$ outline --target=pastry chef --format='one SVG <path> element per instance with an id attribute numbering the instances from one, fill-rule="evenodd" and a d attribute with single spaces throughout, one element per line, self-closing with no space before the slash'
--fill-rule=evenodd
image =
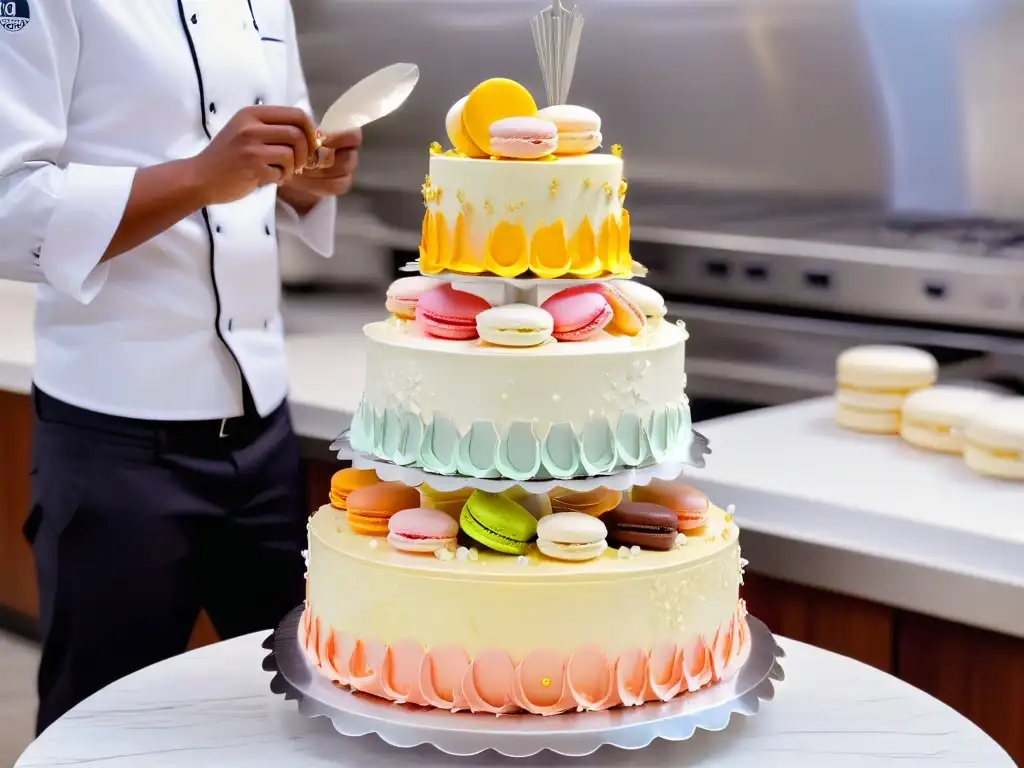
<path id="1" fill-rule="evenodd" d="M 124 675 L 184 650 L 201 607 L 224 638 L 269 628 L 304 597 L 302 543 L 307 519 L 296 441 L 285 402 L 288 384 L 279 300 L 278 247 L 295 239 L 329 256 L 335 235 L 335 196 L 349 190 L 356 165 L 359 131 L 320 138 L 311 120 L 290 0 L 3 0 L 0 4 L 0 90 L 5 96 L 0 132 L 0 277 L 38 283 L 31 504 L 25 529 L 36 558 L 44 644 L 39 675 L 39 731 L 81 700 Z"/>

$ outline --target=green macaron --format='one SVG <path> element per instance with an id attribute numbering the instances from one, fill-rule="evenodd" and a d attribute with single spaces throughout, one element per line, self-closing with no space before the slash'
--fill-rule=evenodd
<path id="1" fill-rule="evenodd" d="M 523 507 L 502 495 L 490 494 L 477 490 L 468 499 L 461 512 L 460 523 L 462 530 L 475 541 L 493 550 L 512 555 L 521 555 L 526 553 L 531 542 L 536 537 L 537 525 L 535 518 Z"/>

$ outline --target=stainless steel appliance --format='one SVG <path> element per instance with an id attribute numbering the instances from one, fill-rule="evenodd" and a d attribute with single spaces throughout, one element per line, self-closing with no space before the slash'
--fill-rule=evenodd
<path id="1" fill-rule="evenodd" d="M 690 385 L 699 417 L 831 392 L 834 356 L 846 346 L 871 340 L 912 344 L 930 348 L 943 364 L 943 375 L 1024 392 L 1024 150 L 1024 100 L 1018 86 L 1024 63 L 1024 4 L 1009 0 L 580 0 L 587 20 L 571 98 L 602 113 L 606 140 L 625 145 L 634 228 L 634 257 L 651 269 L 649 280 L 691 326 Z M 351 81 L 394 60 L 416 61 L 424 74 L 420 86 L 402 112 L 368 132 L 360 187 L 378 220 L 374 235 L 383 246 L 402 250 L 415 242 L 422 210 L 418 197 L 429 142 L 443 139 L 443 117 L 449 105 L 485 76 L 511 76 L 543 94 L 527 19 L 547 3 L 541 0 L 305 0 L 295 4 L 313 100 L 322 108 Z"/>

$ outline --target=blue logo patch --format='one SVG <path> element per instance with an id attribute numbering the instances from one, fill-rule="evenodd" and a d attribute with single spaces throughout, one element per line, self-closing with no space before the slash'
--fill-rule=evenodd
<path id="1" fill-rule="evenodd" d="M 9 32 L 17 32 L 25 28 L 28 24 L 30 20 L 30 13 L 28 0 L 0 0 L 0 27 Z"/>

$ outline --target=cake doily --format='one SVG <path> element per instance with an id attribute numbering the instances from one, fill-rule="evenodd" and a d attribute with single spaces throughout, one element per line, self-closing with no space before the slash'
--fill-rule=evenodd
<path id="1" fill-rule="evenodd" d="M 309 664 L 298 643 L 298 626 L 302 611 L 301 605 L 288 614 L 262 646 L 269 651 L 262 668 L 274 674 L 270 690 L 298 703 L 299 712 L 308 718 L 327 717 L 341 736 L 354 737 L 374 734 L 393 747 L 408 748 L 429 745 L 451 756 L 470 756 L 490 750 L 511 758 L 526 758 L 546 750 L 567 757 L 584 757 L 607 745 L 629 750 L 643 749 L 657 739 L 681 741 L 691 738 L 697 730 L 723 731 L 735 713 L 749 717 L 759 712 L 762 703 L 774 700 L 775 684 L 786 678 L 780 662 L 785 655 L 766 625 L 750 616 L 751 649 L 745 662 L 733 678 L 673 700 L 599 712 L 568 713 L 552 717 L 529 715 L 490 716 L 459 713 L 402 705 L 337 687 Z"/>
<path id="2" fill-rule="evenodd" d="M 355 450 L 350 447 L 346 430 L 330 445 L 340 460 L 350 461 L 356 469 L 373 469 L 382 481 L 396 481 L 412 488 L 425 484 L 438 491 L 447 492 L 469 487 L 489 493 L 499 493 L 518 485 L 531 494 L 544 494 L 556 488 L 564 488 L 577 492 L 591 490 L 601 487 L 623 491 L 635 486 L 644 486 L 655 480 L 673 480 L 679 477 L 686 467 L 705 467 L 704 456 L 711 453 L 707 438 L 694 430 L 689 457 L 685 460 L 666 461 L 639 468 L 627 469 L 605 474 L 573 479 L 545 479 L 521 481 L 503 478 L 482 479 L 459 475 L 440 475 L 417 467 L 401 466 Z"/>

